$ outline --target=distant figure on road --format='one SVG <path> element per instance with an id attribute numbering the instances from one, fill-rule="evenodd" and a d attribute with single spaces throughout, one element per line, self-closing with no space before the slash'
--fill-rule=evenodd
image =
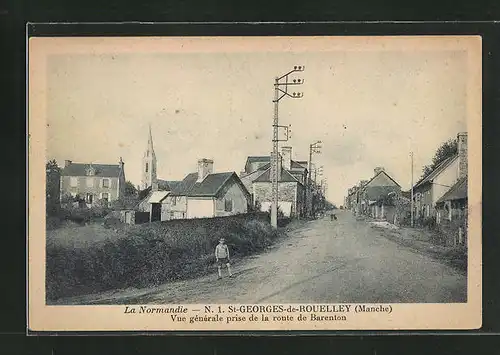
<path id="1" fill-rule="evenodd" d="M 230 258 L 228 246 L 225 243 L 225 239 L 221 238 L 218 245 L 217 245 L 215 250 L 215 254 L 218 270 L 218 279 L 222 279 L 222 271 L 221 269 L 224 264 L 227 268 L 229 276 L 232 277 L 230 262 Z"/>
<path id="2" fill-rule="evenodd" d="M 329 216 L 331 216 L 331 221 L 336 220 L 337 220 L 336 214 L 333 213 Z"/>

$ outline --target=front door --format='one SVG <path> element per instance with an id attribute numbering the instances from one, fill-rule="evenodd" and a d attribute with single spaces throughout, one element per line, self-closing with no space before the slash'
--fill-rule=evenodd
<path id="1" fill-rule="evenodd" d="M 151 207 L 151 222 L 158 221 L 162 220 L 161 219 L 161 204 L 159 203 L 153 203 Z"/>

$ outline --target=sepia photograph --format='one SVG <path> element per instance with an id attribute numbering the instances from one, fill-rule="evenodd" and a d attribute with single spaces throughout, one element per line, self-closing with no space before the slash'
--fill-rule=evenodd
<path id="1" fill-rule="evenodd" d="M 263 305 L 281 305 L 270 312 L 288 311 L 308 318 L 301 325 L 282 316 L 268 322 L 277 329 L 334 329 L 425 328 L 425 320 L 420 321 L 374 320 L 376 312 L 396 317 L 398 304 L 411 314 L 413 307 L 465 307 L 435 312 L 440 318 L 453 313 L 461 319 L 449 322 L 450 329 L 480 324 L 481 254 L 481 39 L 470 36 L 401 37 L 135 38 L 31 38 L 29 63 L 30 141 L 30 194 L 37 202 L 31 204 L 29 237 L 30 306 L 61 312 L 84 306 L 97 309 L 115 305 L 121 318 L 134 313 L 209 313 L 211 318 L 228 313 L 237 318 L 220 320 L 224 326 L 247 330 L 248 315 L 258 309 L 259 319 L 249 326 L 266 328 Z M 219 320 L 204 318 L 204 326 L 220 329 Z M 165 327 L 177 330 L 177 314 Z M 191 317 L 182 327 L 197 326 Z M 75 315 L 71 327 L 79 324 Z"/>

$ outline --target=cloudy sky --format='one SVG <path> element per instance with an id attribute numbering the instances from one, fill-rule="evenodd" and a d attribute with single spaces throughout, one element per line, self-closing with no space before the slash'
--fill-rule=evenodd
<path id="1" fill-rule="evenodd" d="M 151 124 L 158 163 L 158 178 L 170 180 L 182 179 L 187 173 L 195 171 L 197 158 L 213 158 L 215 171 L 241 171 L 248 155 L 267 155 L 272 150 L 273 84 L 275 76 L 283 74 L 297 64 L 305 65 L 306 70 L 293 77 L 306 79 L 302 89 L 304 96 L 301 100 L 283 99 L 280 103 L 280 124 L 292 125 L 292 139 L 286 144 L 292 146 L 294 159 L 307 160 L 309 144 L 317 140 L 323 141 L 322 153 L 313 157 L 324 169 L 324 177 L 328 184 L 328 197 L 333 203 L 342 204 L 347 188 L 361 180 L 372 178 L 374 167 L 383 166 L 404 189 L 409 188 L 411 179 L 409 154 L 413 149 L 415 156 L 415 180 L 420 176 L 423 165 L 429 163 L 437 146 L 466 129 L 467 54 L 459 50 L 440 50 L 438 46 L 422 50 L 405 50 L 395 45 L 373 47 L 335 45 L 330 48 L 295 50 L 293 44 L 287 47 L 268 45 L 254 46 L 253 50 L 236 50 L 229 45 L 218 44 L 218 50 L 197 50 L 193 44 L 189 50 L 126 50 L 102 50 L 105 40 L 101 39 L 99 51 L 68 52 L 51 55 L 47 61 L 47 104 L 46 109 L 48 129 L 47 159 L 57 159 L 61 166 L 66 158 L 76 162 L 117 163 L 121 155 L 125 162 L 127 179 L 138 185 L 141 178 L 141 161 L 147 144 L 148 124 Z"/>

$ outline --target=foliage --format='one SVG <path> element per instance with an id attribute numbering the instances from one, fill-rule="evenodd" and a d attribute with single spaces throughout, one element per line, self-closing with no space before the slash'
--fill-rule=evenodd
<path id="1" fill-rule="evenodd" d="M 128 196 L 136 196 L 138 193 L 137 189 L 133 183 L 129 181 L 126 181 L 125 186 L 125 195 Z"/>
<path id="2" fill-rule="evenodd" d="M 64 205 L 59 208 L 56 214 L 47 218 L 46 225 L 46 229 L 53 229 L 61 226 L 62 222 L 67 221 L 73 222 L 79 224 L 85 224 L 93 221 L 102 219 L 104 217 L 109 213 L 109 209 L 104 202 L 100 203 L 97 203 L 90 208 L 84 207 L 75 207 L 72 205 Z M 64 199 L 73 199 L 72 203 L 78 198 L 68 197 L 65 194 Z"/>
<path id="3" fill-rule="evenodd" d="M 284 214 L 282 210 L 278 205 L 277 208 L 277 217 L 280 218 L 284 218 Z M 268 209 L 268 212 L 270 216 L 272 212 L 272 204 Z"/>
<path id="4" fill-rule="evenodd" d="M 451 139 L 442 144 L 436 151 L 431 164 L 424 166 L 423 170 L 422 179 L 432 172 L 438 165 L 446 159 L 456 154 L 457 153 L 458 145 L 457 140 Z"/>
<path id="5" fill-rule="evenodd" d="M 119 199 L 111 202 L 111 206 L 110 206 L 112 210 L 117 210 L 134 209 L 140 201 L 137 195 L 125 195 L 127 196 L 123 196 Z"/>
<path id="6" fill-rule="evenodd" d="M 244 256 L 263 250 L 269 246 L 282 234 L 270 226 L 266 214 L 248 214 L 226 217 L 190 220 L 177 220 L 130 226 L 118 237 L 111 237 L 103 241 L 80 248 L 69 247 L 63 244 L 51 243 L 47 245 L 47 296 L 50 301 L 64 297 L 119 288 L 134 287 L 149 287 L 173 280 L 183 279 L 215 270 L 213 252 L 220 237 L 225 237 L 233 257 Z"/>
<path id="7" fill-rule="evenodd" d="M 57 215 L 60 204 L 60 178 L 61 170 L 57 164 L 56 160 L 51 160 L 46 163 L 46 211 L 47 215 L 52 216 Z"/>
<path id="8" fill-rule="evenodd" d="M 434 229 L 436 226 L 436 218 L 432 216 L 431 217 L 427 217 L 422 220 L 422 226 L 423 226 L 429 229 Z"/>

